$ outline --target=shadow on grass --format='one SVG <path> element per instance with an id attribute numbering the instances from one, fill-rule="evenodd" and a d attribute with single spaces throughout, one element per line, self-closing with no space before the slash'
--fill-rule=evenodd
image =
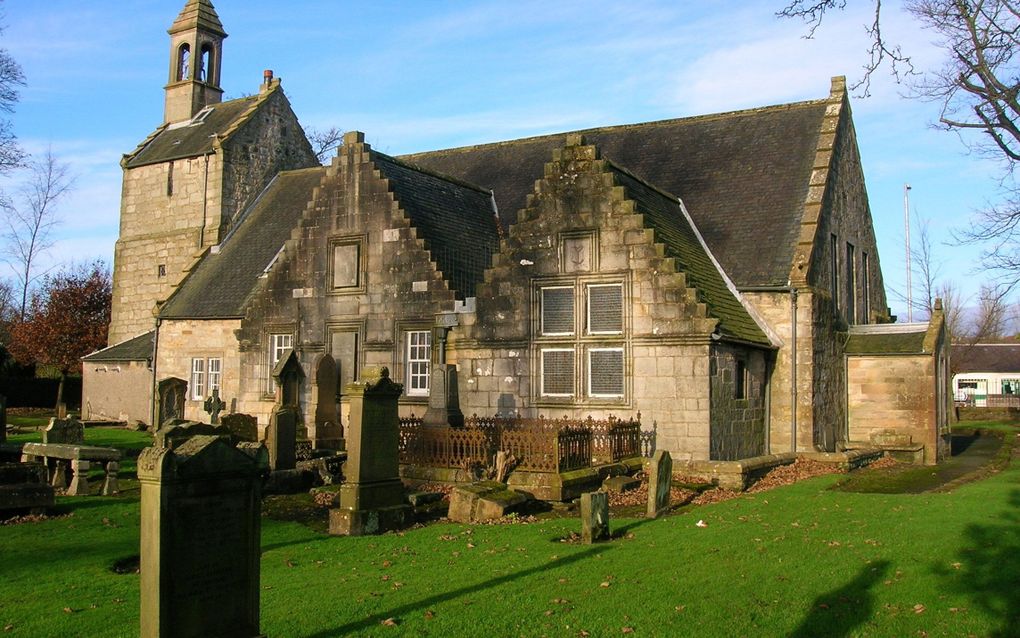
<path id="1" fill-rule="evenodd" d="M 815 599 L 808 614 L 797 629 L 789 635 L 793 638 L 837 637 L 850 635 L 873 616 L 875 601 L 871 589 L 884 575 L 890 565 L 889 561 L 880 561 L 863 567 L 855 578 L 841 587 L 824 593 Z"/>
<path id="2" fill-rule="evenodd" d="M 498 577 L 483 582 L 427 597 L 365 618 L 336 627 L 310 634 L 305 638 L 331 638 L 344 635 L 356 635 L 358 631 L 377 626 L 386 618 L 395 618 L 399 620 L 401 616 L 424 609 L 436 604 L 452 600 L 465 595 L 500 586 L 530 575 L 550 571 L 582 561 L 596 554 L 602 554 L 613 549 L 613 545 L 601 544 L 572 555 L 547 562 L 519 572 Z"/>
<path id="3" fill-rule="evenodd" d="M 975 606 L 984 610 L 998 621 L 997 629 L 988 635 L 994 638 L 1016 636 L 1020 622 L 1020 520 L 1020 490 L 1013 490 L 1010 495 L 1007 510 L 1000 515 L 1000 520 L 986 525 L 971 524 L 965 530 L 957 560 L 953 570 L 939 569 L 938 573 L 950 582 L 950 587 L 972 597 Z"/>

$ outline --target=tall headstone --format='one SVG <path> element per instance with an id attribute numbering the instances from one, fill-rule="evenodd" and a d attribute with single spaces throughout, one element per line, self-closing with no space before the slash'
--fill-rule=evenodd
<path id="1" fill-rule="evenodd" d="M 330 354 L 326 353 L 321 357 L 317 366 L 315 378 L 316 386 L 316 400 L 314 420 L 315 427 L 313 444 L 316 449 L 344 449 L 343 431 L 339 416 L 338 404 L 339 400 L 338 370 L 336 362 Z"/>
<path id="2" fill-rule="evenodd" d="M 449 426 L 460 427 L 464 425 L 464 416 L 459 405 L 459 395 L 457 381 L 457 367 L 446 362 L 445 349 L 449 327 L 433 327 L 432 332 L 433 354 L 431 365 L 429 395 L 429 406 L 423 418 L 423 425 L 428 426 L 445 427 Z"/>
<path id="3" fill-rule="evenodd" d="M 651 518 L 657 518 L 670 504 L 670 491 L 672 479 L 672 463 L 669 451 L 660 449 L 656 451 L 649 464 L 648 479 L 648 499 L 646 517 Z"/>
<path id="4" fill-rule="evenodd" d="M 138 460 L 138 475 L 141 486 L 141 638 L 179 638 L 199 636 L 216 636 L 224 638 L 251 638 L 259 636 L 260 495 L 260 478 L 269 464 L 263 447 L 255 451 L 237 449 L 221 437 L 196 435 L 176 449 L 154 447 L 143 450 Z"/>
<path id="5" fill-rule="evenodd" d="M 411 511 L 404 498 L 404 490 L 399 475 L 399 436 L 398 399 L 403 391 L 403 386 L 390 380 L 388 368 L 364 368 L 361 380 L 346 387 L 345 394 L 350 397 L 350 416 L 347 429 L 348 458 L 345 471 L 346 479 L 340 490 L 340 507 L 330 511 L 330 533 L 340 535 L 362 535 L 378 533 L 402 527 L 410 518 Z"/>
<path id="6" fill-rule="evenodd" d="M 582 542 L 589 544 L 599 540 L 609 539 L 609 516 L 608 493 L 599 491 L 598 492 L 582 493 L 580 500 L 581 526 L 581 534 Z"/>
<path id="7" fill-rule="evenodd" d="M 294 407 L 284 406 L 276 409 L 272 415 L 266 431 L 266 445 L 268 449 L 270 466 L 274 470 L 284 470 L 295 469 L 296 459 L 298 412 Z"/>
<path id="8" fill-rule="evenodd" d="M 48 425 L 42 433 L 42 443 L 64 444 L 79 445 L 84 443 L 84 428 L 83 424 L 75 419 L 65 419 L 51 418 Z"/>

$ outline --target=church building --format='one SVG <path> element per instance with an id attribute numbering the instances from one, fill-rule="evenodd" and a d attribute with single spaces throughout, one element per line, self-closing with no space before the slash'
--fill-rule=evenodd
<path id="1" fill-rule="evenodd" d="M 329 165 L 320 167 L 278 81 L 268 70 L 257 95 L 221 102 L 220 72 L 225 31 L 209 0 L 189 0 L 169 31 L 171 42 L 164 122 L 122 161 L 124 176 L 120 237 L 116 249 L 110 346 L 85 358 L 85 417 L 157 423 L 172 416 L 203 419 L 205 402 L 215 390 L 231 411 L 253 415 L 264 428 L 282 394 L 275 375 L 284 361 L 295 361 L 301 372 L 296 398 L 306 437 L 321 446 L 335 439 L 335 420 L 319 414 L 324 404 L 345 421 L 343 387 L 368 366 L 386 366 L 404 387 L 400 412 L 459 423 L 465 414 L 637 418 L 657 431 L 657 445 L 681 460 L 730 460 L 788 451 L 835 451 L 898 428 L 896 418 L 883 423 L 886 402 L 920 433 L 925 463 L 947 454 L 947 347 L 940 313 L 925 324 L 891 324 L 845 80 L 834 77 L 828 94 L 814 100 L 727 113 L 576 131 L 396 157 L 374 150 L 359 131 L 349 131 Z M 906 355 L 921 374 L 908 380 L 882 377 Z M 171 383 L 182 389 L 171 397 L 160 392 Z"/>

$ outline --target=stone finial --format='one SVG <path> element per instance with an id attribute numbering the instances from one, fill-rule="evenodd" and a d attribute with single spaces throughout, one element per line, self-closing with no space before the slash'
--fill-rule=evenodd
<path id="1" fill-rule="evenodd" d="M 343 136 L 343 145 L 360 144 L 364 143 L 365 139 L 364 132 L 354 130 L 345 132 Z"/>
<path id="2" fill-rule="evenodd" d="M 569 147 L 578 146 L 582 146 L 586 144 L 583 134 L 579 133 L 571 133 L 566 135 L 566 139 L 565 146 Z"/>
<path id="3" fill-rule="evenodd" d="M 830 94 L 830 98 L 837 99 L 841 99 L 846 93 L 846 76 L 839 75 L 831 77 Z"/>
<path id="4" fill-rule="evenodd" d="M 937 311 L 942 311 L 943 309 L 943 303 L 941 298 L 936 298 L 934 302 L 933 310 Z"/>

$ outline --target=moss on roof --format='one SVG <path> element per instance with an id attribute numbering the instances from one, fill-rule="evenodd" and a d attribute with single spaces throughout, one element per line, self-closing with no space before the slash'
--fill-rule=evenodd
<path id="1" fill-rule="evenodd" d="M 710 249 L 738 287 L 787 284 L 804 208 L 816 147 L 828 100 L 818 100 L 728 113 L 579 131 L 587 142 L 598 146 L 603 157 L 623 166 L 645 182 L 681 197 Z M 566 133 L 402 156 L 406 160 L 493 190 L 505 225 L 515 220 L 554 149 L 562 147 Z"/>
<path id="2" fill-rule="evenodd" d="M 845 346 L 845 354 L 925 354 L 924 341 L 927 332 L 922 329 L 916 332 L 898 332 L 851 334 Z"/>

